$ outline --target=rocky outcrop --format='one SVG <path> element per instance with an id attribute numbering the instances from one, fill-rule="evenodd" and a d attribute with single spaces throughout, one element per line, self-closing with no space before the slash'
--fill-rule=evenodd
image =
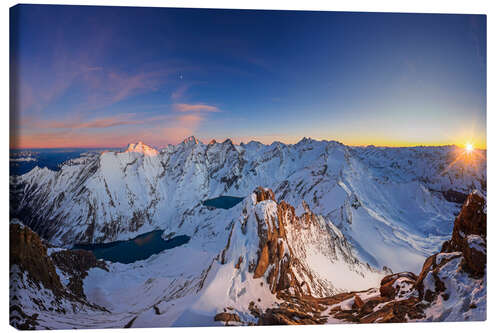
<path id="1" fill-rule="evenodd" d="M 231 322 L 241 322 L 240 318 L 239 318 L 238 314 L 225 312 L 215 314 L 214 321 L 218 321 L 223 322 L 227 325 Z"/>
<path id="2" fill-rule="evenodd" d="M 266 279 L 272 293 L 287 291 L 300 294 L 305 293 L 291 268 L 293 258 L 293 254 L 288 246 L 286 236 L 285 223 L 294 223 L 295 217 L 294 208 L 282 201 L 277 207 L 277 215 L 272 217 L 257 214 L 255 215 L 257 223 L 257 232 L 259 239 L 258 259 L 253 274 L 254 279 L 262 277 L 266 274 Z M 275 197 L 272 190 L 259 187 L 254 192 L 257 204 L 263 201 L 269 200 L 275 202 Z"/>
<path id="3" fill-rule="evenodd" d="M 35 232 L 15 219 L 10 225 L 10 324 L 19 329 L 33 329 L 38 328 L 38 322 L 39 312 L 65 313 L 70 309 L 77 311 L 82 308 L 86 308 L 92 311 L 108 311 L 102 307 L 89 303 L 83 291 L 83 279 L 87 274 L 88 269 L 95 267 L 106 269 L 105 263 L 97 260 L 91 252 L 80 250 L 67 250 L 53 249 L 50 244 L 46 244 Z M 69 282 L 63 284 L 63 278 Z M 49 255 L 48 248 L 53 253 Z M 64 275 L 59 275 L 58 270 Z"/>
<path id="4" fill-rule="evenodd" d="M 303 214 L 297 215 L 296 208 L 284 201 L 277 203 L 273 191 L 267 188 L 258 187 L 242 203 L 242 214 L 240 220 L 233 222 L 227 244 L 218 257 L 219 264 L 227 264 L 237 271 L 231 281 L 231 290 L 242 291 L 246 295 L 251 295 L 248 307 L 249 313 L 256 318 L 252 323 L 258 322 L 263 325 L 274 324 L 313 323 L 317 324 L 326 322 L 324 316 L 320 313 L 325 307 L 319 304 L 313 304 L 317 298 L 333 294 L 340 289 L 324 278 L 323 272 L 318 273 L 318 266 L 309 266 L 309 257 L 317 263 L 336 265 L 355 278 L 358 273 L 360 280 L 371 278 L 378 282 L 383 275 L 357 259 L 342 234 L 330 221 L 314 213 L 306 203 L 302 202 Z M 264 311 L 260 307 L 263 302 L 268 303 L 275 298 L 286 301 L 277 309 L 271 307 Z M 362 302 L 357 299 L 357 305 L 361 308 Z M 240 294 L 235 293 L 233 297 L 238 298 Z M 246 312 L 239 307 L 239 311 Z"/>
<path id="5" fill-rule="evenodd" d="M 328 262 L 345 264 L 347 269 L 351 269 L 362 278 L 369 274 L 380 274 L 368 266 L 362 263 L 355 257 L 341 232 L 321 217 L 314 214 L 304 201 L 303 205 L 304 213 L 298 216 L 294 207 L 284 201 L 277 203 L 273 191 L 267 188 L 257 187 L 251 197 L 243 202 L 243 216 L 240 230 L 238 224 L 234 224 L 226 248 L 221 254 L 221 263 L 233 261 L 236 269 L 241 270 L 247 269 L 254 279 L 264 279 L 268 286 L 271 293 L 278 295 L 322 296 L 327 295 L 338 289 L 332 284 L 316 273 L 314 268 L 309 267 L 307 257 L 311 253 L 324 262 Z M 249 238 L 255 247 L 251 252 L 243 255 L 239 246 L 248 247 Z"/>
<path id="6" fill-rule="evenodd" d="M 47 254 L 47 248 L 43 243 L 39 236 L 29 228 L 19 223 L 10 223 L 10 266 L 17 265 L 21 273 L 26 273 L 29 280 L 40 287 L 44 287 L 50 290 L 57 296 L 62 296 L 64 290 L 54 264 Z"/>
<path id="7" fill-rule="evenodd" d="M 486 264 L 486 201 L 484 197 L 477 192 L 473 192 L 467 198 L 465 203 L 455 221 L 451 240 L 445 242 L 442 247 L 442 252 L 448 253 L 458 251 L 463 253 L 464 257 L 464 269 L 475 276 L 482 276 L 485 270 Z"/>
<path id="8" fill-rule="evenodd" d="M 273 191 L 272 190 L 268 188 L 258 187 L 254 192 L 256 196 L 256 199 L 257 203 L 266 200 L 271 200 L 276 202 L 275 196 Z"/>
<path id="9" fill-rule="evenodd" d="M 83 289 L 83 280 L 87 275 L 90 268 L 98 267 L 107 271 L 107 267 L 104 261 L 101 260 L 97 260 L 91 251 L 81 250 L 65 250 L 61 251 L 55 252 L 51 255 L 52 260 L 58 268 L 70 276 L 68 285 L 67 286 L 72 292 L 75 295 L 82 298 L 86 298 Z"/>
<path id="10" fill-rule="evenodd" d="M 283 301 L 278 308 L 270 308 L 260 314 L 256 314 L 260 325 L 320 324 L 338 320 L 356 323 L 382 323 L 416 321 L 471 320 L 486 320 L 486 287 L 484 278 L 486 261 L 486 202 L 484 197 L 475 192 L 469 195 L 455 221 L 452 238 L 443 244 L 442 252 L 430 256 L 425 262 L 418 276 L 410 272 L 405 272 L 388 275 L 381 280 L 379 288 L 373 288 L 366 291 L 345 293 L 330 297 L 322 298 L 279 295 Z"/>
<path id="11" fill-rule="evenodd" d="M 395 298 L 399 298 L 403 297 L 414 287 L 417 276 L 410 272 L 404 272 L 402 273 L 398 273 L 386 276 L 381 281 L 379 290 L 382 297 Z"/>

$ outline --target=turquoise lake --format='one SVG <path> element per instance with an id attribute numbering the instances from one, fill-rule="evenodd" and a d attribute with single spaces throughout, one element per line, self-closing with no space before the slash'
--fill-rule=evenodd
<path id="1" fill-rule="evenodd" d="M 79 244 L 75 245 L 74 249 L 82 249 L 92 251 L 97 258 L 107 260 L 113 262 L 118 262 L 128 264 L 140 260 L 148 259 L 151 255 L 159 253 L 165 250 L 171 249 L 189 242 L 190 237 L 186 235 L 182 235 L 174 237 L 168 240 L 164 240 L 161 236 L 163 232 L 162 230 L 156 230 L 138 236 L 133 239 L 125 241 L 119 241 L 102 244 Z"/>
<path id="2" fill-rule="evenodd" d="M 215 198 L 204 201 L 203 200 L 203 204 L 208 207 L 227 209 L 234 207 L 236 205 L 241 202 L 244 198 L 240 197 L 228 196 L 222 196 Z"/>

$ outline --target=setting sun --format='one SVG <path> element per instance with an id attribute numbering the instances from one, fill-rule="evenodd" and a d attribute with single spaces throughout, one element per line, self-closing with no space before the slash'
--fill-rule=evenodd
<path id="1" fill-rule="evenodd" d="M 465 147 L 466 151 L 469 153 L 473 152 L 474 148 L 472 143 L 467 143 Z"/>

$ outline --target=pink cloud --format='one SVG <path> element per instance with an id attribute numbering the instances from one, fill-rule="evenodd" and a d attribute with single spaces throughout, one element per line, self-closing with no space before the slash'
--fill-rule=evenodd
<path id="1" fill-rule="evenodd" d="M 63 122 L 55 122 L 47 124 L 47 127 L 52 128 L 65 128 L 69 129 L 90 128 L 106 128 L 124 125 L 140 124 L 144 122 L 143 120 L 130 120 L 128 116 L 125 117 L 121 116 L 116 116 L 114 117 L 110 117 L 95 119 L 90 121 L 84 122 L 77 121 Z"/>
<path id="2" fill-rule="evenodd" d="M 162 85 L 168 81 L 171 75 L 175 70 L 158 69 L 147 71 L 139 71 L 135 73 L 128 73 L 105 70 L 100 70 L 96 72 L 87 72 L 83 74 L 83 79 L 84 89 L 86 90 L 85 99 L 80 102 L 76 109 L 78 111 L 87 111 L 105 107 L 124 100 L 130 97 L 145 93 L 157 91 Z"/>
<path id="3" fill-rule="evenodd" d="M 188 115 L 184 115 L 177 117 L 177 119 L 180 123 L 180 125 L 187 126 L 193 126 L 197 125 L 202 121 L 204 120 L 204 117 L 194 114 L 186 114 Z"/>
<path id="4" fill-rule="evenodd" d="M 181 86 L 173 92 L 172 91 L 171 97 L 173 100 L 177 100 L 183 97 L 188 89 L 190 87 L 187 85 L 183 85 Z"/>
<path id="5" fill-rule="evenodd" d="M 134 114 L 128 114 L 111 117 L 98 118 L 83 122 L 78 121 L 38 123 L 30 130 L 18 130 L 12 133 L 11 142 L 12 148 L 44 148 L 87 147 L 124 147 L 127 143 L 136 142 L 140 140 L 156 146 L 163 146 L 168 143 L 177 143 L 189 136 L 194 134 L 205 119 L 202 113 L 189 114 L 164 115 L 136 118 Z M 125 131 L 119 126 L 141 124 L 132 130 Z M 102 131 L 96 130 L 103 128 L 107 129 Z"/>
<path id="6" fill-rule="evenodd" d="M 217 107 L 209 105 L 203 104 L 175 104 L 174 107 L 175 110 L 181 112 L 220 112 L 220 111 Z"/>

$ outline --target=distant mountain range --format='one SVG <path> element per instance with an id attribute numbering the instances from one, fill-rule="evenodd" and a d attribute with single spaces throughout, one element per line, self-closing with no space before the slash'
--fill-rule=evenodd
<path id="1" fill-rule="evenodd" d="M 403 271 L 420 272 L 427 257 L 439 251 L 444 241 L 450 240 L 455 218 L 470 192 L 486 197 L 486 151 L 478 151 L 483 157 L 460 159 L 461 150 L 454 146 L 394 148 L 374 147 L 350 147 L 334 141 L 317 141 L 305 138 L 293 146 L 277 142 L 270 145 L 253 142 L 237 145 L 228 140 L 205 144 L 192 136 L 181 143 L 157 150 L 141 142 L 129 145 L 123 152 L 108 152 L 88 155 L 66 161 L 58 171 L 36 167 L 26 174 L 11 177 L 11 216 L 19 227 L 33 239 L 40 236 L 39 256 L 54 264 L 61 285 L 44 285 L 48 296 L 38 296 L 38 302 L 28 301 L 35 292 L 29 281 L 40 280 L 33 265 L 11 265 L 11 291 L 23 295 L 18 303 L 26 315 L 20 322 L 35 327 L 80 327 L 134 327 L 214 325 L 214 315 L 219 315 L 218 323 L 256 323 L 263 320 L 264 309 L 273 309 L 279 301 L 294 295 L 303 301 L 311 297 L 322 298 L 377 286 L 384 276 Z M 68 260 L 79 261 L 80 255 L 66 249 L 78 243 L 105 243 L 132 238 L 159 228 L 167 239 L 181 234 L 191 237 L 188 243 L 127 265 L 87 260 L 81 271 L 60 269 Z M 228 210 L 204 206 L 203 201 L 222 196 L 241 197 L 243 201 Z M 68 312 L 60 319 L 48 310 L 53 303 Z M 67 290 L 62 295 L 52 289 Z M 40 316 L 33 319 L 29 311 Z"/>

